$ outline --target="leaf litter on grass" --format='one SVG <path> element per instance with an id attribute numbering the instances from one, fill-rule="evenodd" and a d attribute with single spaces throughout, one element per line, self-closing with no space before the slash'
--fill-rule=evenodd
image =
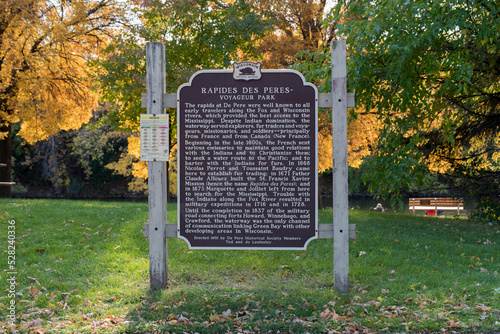
<path id="1" fill-rule="evenodd" d="M 251 252 L 229 253 L 231 261 L 221 261 L 219 252 L 189 251 L 179 240 L 169 240 L 170 277 L 173 282 L 168 290 L 153 294 L 148 287 L 148 246 L 141 232 L 143 222 L 147 220 L 146 204 L 114 203 L 99 203 L 99 216 L 93 216 L 88 207 L 79 211 L 80 202 L 72 202 L 75 212 L 67 205 L 54 200 L 55 205 L 68 208 L 64 214 L 46 212 L 45 203 L 41 211 L 38 201 L 25 201 L 22 206 L 12 206 L 8 211 L 19 223 L 20 278 L 18 282 L 16 300 L 17 324 L 19 331 L 37 333 L 143 333 L 156 331 L 177 333 L 238 332 L 362 333 L 381 332 L 488 332 L 500 326 L 500 296 L 498 270 L 498 234 L 491 233 L 491 227 L 472 226 L 459 220 L 433 220 L 403 215 L 374 216 L 368 213 L 351 213 L 351 219 L 356 220 L 358 239 L 351 242 L 351 296 L 336 295 L 330 282 L 331 268 L 320 263 L 333 258 L 331 244 L 324 240 L 313 241 L 307 251 L 299 253 L 277 252 Z M 124 218 L 127 212 L 140 213 L 136 218 L 116 219 L 117 214 Z M 5 306 L 8 300 L 2 295 L 0 302 Z M 2 322 L 0 327 L 6 331 L 9 324 Z M 249 279 L 254 271 L 258 273 L 254 279 Z M 37 221 L 50 222 L 36 225 Z M 258 263 L 258 267 L 247 264 Z"/>

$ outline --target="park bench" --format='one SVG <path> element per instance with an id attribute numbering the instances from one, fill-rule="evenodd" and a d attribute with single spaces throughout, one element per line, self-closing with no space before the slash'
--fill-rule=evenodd
<path id="1" fill-rule="evenodd" d="M 452 198 L 409 198 L 409 208 L 414 214 L 416 210 L 424 210 L 428 212 L 428 215 L 437 215 L 439 211 L 445 211 L 456 210 L 458 215 L 460 215 L 460 210 L 464 210 L 463 199 L 459 198 L 458 199 Z"/>
<path id="2" fill-rule="evenodd" d="M 11 186 L 15 184 L 15 182 L 0 182 L 0 186 Z M 3 163 L 0 163 L 0 167 L 7 167 L 7 164 Z"/>

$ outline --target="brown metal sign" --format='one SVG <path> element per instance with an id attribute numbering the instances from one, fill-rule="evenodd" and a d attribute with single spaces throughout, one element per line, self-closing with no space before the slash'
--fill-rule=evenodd
<path id="1" fill-rule="evenodd" d="M 191 77 L 190 82 L 178 88 L 178 233 L 180 238 L 186 240 L 191 248 L 232 249 L 305 249 L 308 243 L 318 236 L 317 205 L 317 88 L 306 81 L 300 73 L 292 70 L 262 70 L 253 63 L 240 63 L 235 65 L 235 71 L 199 71 Z"/>

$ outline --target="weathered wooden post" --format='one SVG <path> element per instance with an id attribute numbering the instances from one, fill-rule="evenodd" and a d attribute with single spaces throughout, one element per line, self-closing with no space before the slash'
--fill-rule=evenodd
<path id="1" fill-rule="evenodd" d="M 332 41 L 332 91 L 333 159 L 333 217 L 334 233 L 333 237 L 334 241 L 334 285 L 337 290 L 344 293 L 349 292 L 349 244 L 348 203 L 348 181 L 347 140 L 347 89 L 346 66 L 346 40 Z"/>
<path id="2" fill-rule="evenodd" d="M 304 213 L 311 226 L 301 222 L 300 228 L 313 233 L 300 235 L 276 235 L 271 227 L 243 234 L 239 226 L 230 219 L 224 222 L 229 228 L 211 237 L 197 235 L 195 248 L 260 249 L 304 249 L 310 239 L 317 238 L 334 238 L 334 283 L 337 290 L 344 293 L 349 292 L 349 238 L 355 238 L 355 226 L 348 223 L 347 152 L 347 107 L 354 107 L 354 94 L 347 94 L 346 65 L 346 41 L 337 41 L 332 43 L 332 93 L 318 94 L 313 90 L 312 100 L 298 100 L 292 105 L 300 110 L 289 114 L 302 119 L 292 124 L 306 123 L 311 129 L 306 133 L 313 133 L 316 141 L 317 124 L 310 122 L 317 119 L 315 107 L 332 108 L 333 136 L 333 224 L 317 224 L 317 216 L 312 217 L 304 212 L 317 212 L 315 203 L 311 198 L 307 201 L 311 207 L 305 208 L 304 200 L 293 200 L 301 196 L 312 196 L 314 200 L 316 192 L 314 188 L 297 197 L 295 192 L 281 194 L 296 204 L 294 208 L 287 209 L 290 203 L 274 205 L 268 209 L 244 199 L 248 198 L 267 197 L 269 191 L 278 192 L 266 184 L 257 186 L 242 200 L 236 196 L 237 188 L 230 182 L 224 187 L 233 187 L 234 191 L 226 191 L 227 210 L 234 211 L 230 204 L 236 203 L 235 215 L 245 219 L 241 212 L 257 209 L 266 214 L 267 220 L 280 218 L 272 210 L 284 214 L 288 210 L 296 214 Z M 147 43 L 147 94 L 142 95 L 142 105 L 147 108 L 148 114 L 164 114 L 164 108 L 182 108 L 181 113 L 197 112 L 198 104 L 203 102 L 207 107 L 203 117 L 209 114 L 216 115 L 204 123 L 206 128 L 214 122 L 213 133 L 218 133 L 221 125 L 212 120 L 220 118 L 220 112 L 227 112 L 228 104 L 223 101 L 235 100 L 248 112 L 234 115 L 238 123 L 244 124 L 258 136 L 258 128 L 246 120 L 246 114 L 252 112 L 253 118 L 260 118 L 255 112 L 255 103 L 259 102 L 259 107 L 271 116 L 276 101 L 290 101 L 290 94 L 301 89 L 312 89 L 299 73 L 267 70 L 261 72 L 259 63 L 244 62 L 243 70 L 200 71 L 178 90 L 178 94 L 166 94 L 165 53 L 164 45 L 160 43 Z M 165 161 L 148 161 L 149 211 L 149 223 L 144 225 L 144 235 L 150 239 L 150 284 L 152 289 L 163 289 L 167 284 L 168 268 L 167 237 L 189 239 L 181 233 L 181 227 L 187 230 L 186 235 L 200 233 L 186 226 L 185 220 L 179 215 L 177 224 L 167 224 L 167 167 Z M 233 134 L 246 135 L 232 130 L 221 144 L 219 135 L 215 135 L 213 144 L 207 139 L 199 144 L 208 147 L 219 146 L 249 153 L 240 155 L 252 162 L 260 148 L 237 146 L 243 145 L 241 141 L 232 139 Z M 189 214 L 198 219 L 198 207 L 202 204 L 207 213 L 221 205 L 212 205 L 212 194 L 199 193 L 193 197 L 179 196 L 179 211 L 189 203 Z M 272 128 L 274 137 L 267 135 L 266 145 L 276 145 L 272 138 L 282 138 L 299 133 L 272 125 L 266 129 Z M 280 76 L 290 76 L 295 80 L 275 86 L 269 84 L 262 90 L 263 74 L 275 80 Z M 299 162 L 307 155 L 309 161 L 317 155 L 317 144 L 312 148 L 302 144 L 294 149 L 301 152 Z M 266 241 L 258 234 L 269 233 L 268 229 L 278 239 L 293 240 L 303 240 L 298 243 L 276 243 L 270 246 L 271 241 Z M 191 172 L 190 176 L 199 177 L 202 182 L 201 171 L 206 176 L 205 164 Z M 229 168 L 218 174 L 221 179 L 237 175 Z M 290 176 L 285 173 L 278 175 L 279 169 L 271 168 L 273 178 L 285 178 Z M 275 160 L 263 155 L 264 171 L 269 171 L 268 162 Z M 188 123 L 194 129 L 200 126 L 190 118 L 177 124 Z M 179 195 L 191 191 L 192 184 L 178 190 Z M 244 182 L 256 181 L 256 174 L 250 179 L 237 173 Z M 317 187 L 317 180 L 305 182 L 303 187 L 312 186 Z M 287 105 L 275 107 L 282 113 L 291 107 Z M 314 167 L 310 174 L 314 175 L 318 169 L 315 163 L 306 165 Z M 261 174 L 262 180 L 269 182 L 268 174 Z M 192 156 L 196 145 L 192 141 L 190 151 Z M 220 87 L 212 87 L 215 82 L 225 84 Z M 246 99 L 253 100 L 251 107 L 245 103 Z M 226 90 L 223 95 L 215 94 L 220 89 Z M 261 95 L 268 88 L 273 94 Z M 295 162 L 291 161 L 289 169 L 295 167 Z M 212 235 L 216 230 L 206 227 Z M 252 70 L 249 66 L 258 66 L 258 70 Z M 181 95 L 187 97 L 183 104 Z M 297 90 L 290 85 L 298 85 Z M 270 223 L 263 220 L 262 225 Z M 203 148 L 197 148 L 203 154 Z M 199 92 L 205 92 L 201 97 Z M 313 116 L 308 115 L 312 110 Z"/>
<path id="3" fill-rule="evenodd" d="M 148 191 L 149 213 L 149 244 L 150 266 L 150 285 L 152 289 L 162 289 L 167 285 L 168 275 L 168 258 L 167 241 L 165 231 L 167 220 L 167 166 L 165 161 L 148 161 Z M 146 69 L 147 95 L 147 114 L 164 114 L 165 110 L 163 104 L 163 96 L 166 92 L 165 46 L 161 43 L 147 43 L 146 46 Z"/>

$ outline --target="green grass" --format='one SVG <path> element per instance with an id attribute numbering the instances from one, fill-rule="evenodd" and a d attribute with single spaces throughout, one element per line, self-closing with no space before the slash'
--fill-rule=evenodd
<path id="1" fill-rule="evenodd" d="M 350 270 L 351 292 L 348 296 L 337 293 L 333 287 L 333 240 L 313 240 L 306 251 L 257 251 L 189 250 L 181 239 L 168 239 L 170 288 L 162 291 L 150 291 L 149 286 L 148 240 L 143 237 L 142 226 L 148 220 L 147 203 L 1 199 L 0 204 L 0 250 L 3 254 L 1 263 L 0 326 L 8 330 L 6 306 L 10 305 L 8 278 L 8 223 L 15 220 L 16 232 L 16 327 L 21 332 L 74 333 L 197 332 L 202 333 L 239 332 L 291 332 L 295 333 L 352 332 L 492 332 L 500 329 L 500 225 L 490 226 L 463 218 L 443 218 L 359 211 L 350 211 L 350 223 L 356 223 L 357 240 L 350 240 Z M 320 223 L 331 223 L 332 211 L 326 210 L 319 212 Z M 176 222 L 176 205 L 168 205 L 169 222 Z"/>

